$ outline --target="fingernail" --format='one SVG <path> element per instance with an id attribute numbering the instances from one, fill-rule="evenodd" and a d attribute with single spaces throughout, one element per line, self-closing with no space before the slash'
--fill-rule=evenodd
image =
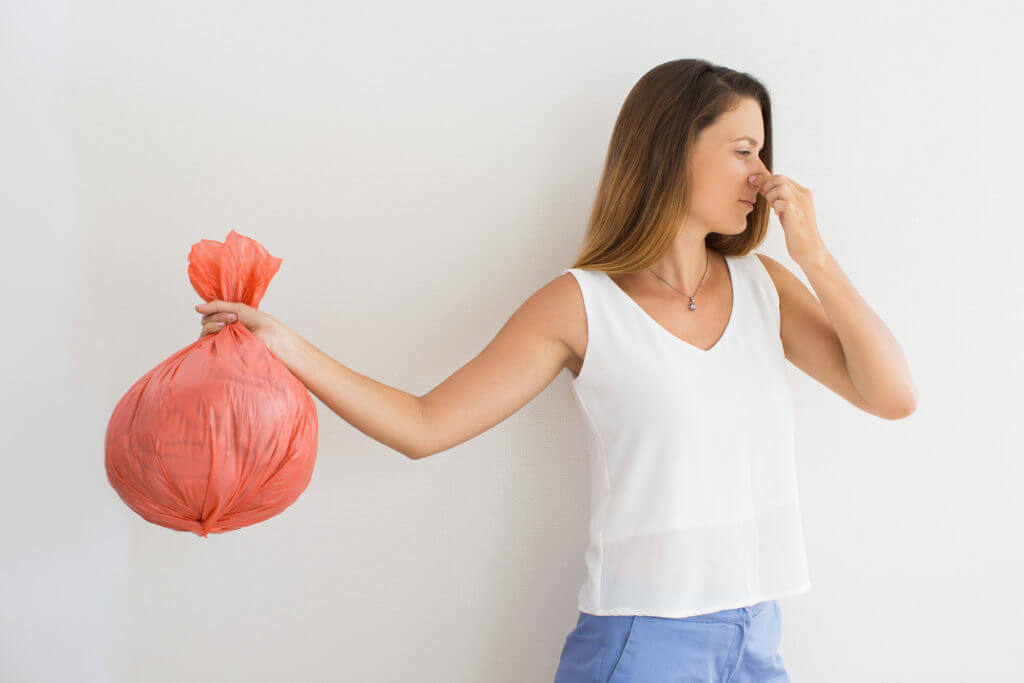
<path id="1" fill-rule="evenodd" d="M 230 314 L 230 312 L 227 316 L 228 321 L 235 321 L 237 317 L 235 314 Z"/>
<path id="2" fill-rule="evenodd" d="M 756 179 L 757 176 L 755 175 L 750 175 L 748 178 L 748 182 L 753 183 Z"/>
<path id="3" fill-rule="evenodd" d="M 225 322 L 218 322 L 217 325 L 219 328 L 223 328 L 226 324 Z"/>

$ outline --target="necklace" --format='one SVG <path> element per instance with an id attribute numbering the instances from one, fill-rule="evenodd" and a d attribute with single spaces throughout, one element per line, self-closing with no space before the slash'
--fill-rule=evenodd
<path id="1" fill-rule="evenodd" d="M 705 270 L 695 290 L 693 295 L 688 295 L 680 291 L 655 273 L 652 268 L 651 272 L 660 280 L 661 280 L 678 292 L 689 298 L 689 310 L 692 311 L 696 310 L 696 304 L 694 298 L 699 290 L 708 271 L 709 259 L 707 252 L 706 253 L 706 261 Z"/>

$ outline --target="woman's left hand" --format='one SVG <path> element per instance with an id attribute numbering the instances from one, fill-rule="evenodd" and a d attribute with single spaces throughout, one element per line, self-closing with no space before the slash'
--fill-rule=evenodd
<path id="1" fill-rule="evenodd" d="M 824 257 L 826 250 L 816 224 L 816 219 L 811 190 L 782 175 L 763 173 L 749 176 L 748 182 L 759 194 L 763 195 L 778 217 L 784 231 L 787 249 L 792 259 L 803 268 L 819 263 Z"/>

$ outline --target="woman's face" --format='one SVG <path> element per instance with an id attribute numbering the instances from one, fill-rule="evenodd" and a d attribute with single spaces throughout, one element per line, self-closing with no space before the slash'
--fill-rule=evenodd
<path id="1" fill-rule="evenodd" d="M 746 228 L 746 218 L 753 208 L 740 200 L 757 200 L 757 192 L 747 182 L 748 175 L 759 173 L 767 173 L 767 169 L 758 155 L 764 141 L 764 131 L 760 106 L 755 99 L 744 98 L 735 110 L 726 113 L 699 134 L 696 140 L 693 159 L 694 169 L 690 213 L 686 222 L 698 224 L 704 233 L 739 234 Z"/>

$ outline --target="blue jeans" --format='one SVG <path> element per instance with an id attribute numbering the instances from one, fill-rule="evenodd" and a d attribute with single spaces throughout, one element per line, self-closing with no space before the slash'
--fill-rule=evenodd
<path id="1" fill-rule="evenodd" d="M 789 678 L 777 649 L 781 639 L 781 614 L 776 600 L 767 600 L 750 606 L 681 618 L 629 615 L 596 615 L 580 612 L 576 627 L 567 636 L 553 683 L 789 683 Z"/>

